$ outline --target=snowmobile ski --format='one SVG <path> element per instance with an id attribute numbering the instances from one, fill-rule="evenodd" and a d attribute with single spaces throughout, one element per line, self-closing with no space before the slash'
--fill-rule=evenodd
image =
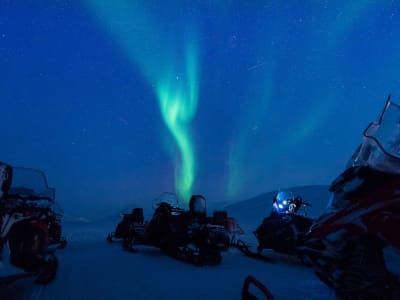
<path id="1" fill-rule="evenodd" d="M 244 242 L 241 240 L 237 240 L 236 242 L 232 243 L 232 246 L 236 247 L 238 249 L 244 254 L 249 257 L 261 260 L 272 263 L 276 262 L 275 261 L 275 260 L 269 257 L 264 255 L 259 252 L 255 252 L 251 250 L 250 251 L 250 246 L 249 246 Z"/>

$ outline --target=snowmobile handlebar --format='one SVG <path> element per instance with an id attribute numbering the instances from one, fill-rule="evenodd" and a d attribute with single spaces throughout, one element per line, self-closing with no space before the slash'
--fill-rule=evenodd
<path id="1" fill-rule="evenodd" d="M 291 204 L 294 204 L 298 206 L 312 206 L 312 204 L 304 201 L 301 198 L 297 197 L 295 199 L 289 200 L 290 205 Z"/>
<path id="2" fill-rule="evenodd" d="M 184 212 L 185 210 L 179 207 L 174 206 L 169 203 L 165 202 L 160 202 L 162 203 L 158 203 L 158 204 L 155 208 L 155 213 L 163 213 L 167 212 L 172 215 L 178 215 Z"/>

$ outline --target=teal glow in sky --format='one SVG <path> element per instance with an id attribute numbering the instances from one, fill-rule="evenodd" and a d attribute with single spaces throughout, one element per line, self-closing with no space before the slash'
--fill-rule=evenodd
<path id="1" fill-rule="evenodd" d="M 175 190 L 184 201 L 188 201 L 192 193 L 192 188 L 195 177 L 195 152 L 190 130 L 190 123 L 196 112 L 198 97 L 198 60 L 196 46 L 187 42 L 180 48 L 178 44 L 180 40 L 176 37 L 187 33 L 179 28 L 175 34 L 165 38 L 167 34 L 162 26 L 158 26 L 158 31 L 152 23 L 157 21 L 147 17 L 149 13 L 137 3 L 130 1 L 107 2 L 89 1 L 90 8 L 96 16 L 101 15 L 99 20 L 121 47 L 123 51 L 133 63 L 135 67 L 139 67 L 149 83 L 155 88 L 159 103 L 162 117 L 177 145 L 179 155 L 173 154 L 175 166 Z"/>
<path id="2" fill-rule="evenodd" d="M 162 116 L 165 123 L 172 134 L 177 144 L 180 151 L 180 157 L 177 161 L 176 188 L 179 195 L 184 199 L 189 200 L 192 193 L 192 188 L 195 178 L 195 153 L 192 139 L 189 131 L 191 122 L 196 112 L 198 99 L 198 86 L 196 52 L 189 49 L 187 53 L 186 66 L 187 66 L 186 75 L 187 80 L 184 80 L 178 76 L 174 78 L 170 75 L 169 80 L 161 81 L 157 86 L 157 90 Z"/>

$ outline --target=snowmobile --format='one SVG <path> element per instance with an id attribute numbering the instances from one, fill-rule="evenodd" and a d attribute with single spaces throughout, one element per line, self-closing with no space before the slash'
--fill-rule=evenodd
<path id="1" fill-rule="evenodd" d="M 303 255 L 304 259 L 310 263 L 319 279 L 335 291 L 338 299 L 400 299 L 400 268 L 397 263 L 400 257 L 400 238 L 398 232 L 400 222 L 400 106 L 391 101 L 389 96 L 383 110 L 377 121 L 372 123 L 364 130 L 362 143 L 357 149 L 347 164 L 345 171 L 334 180 L 329 189 L 332 194 L 328 207 L 333 211 L 320 217 L 312 226 L 307 234 L 305 243 L 299 250 Z"/>
<path id="2" fill-rule="evenodd" d="M 218 245 L 214 244 L 212 240 L 212 229 L 207 224 L 205 198 L 200 195 L 192 195 L 190 202 L 190 210 L 186 211 L 179 207 L 177 198 L 174 194 L 168 193 L 160 196 L 154 205 L 155 209 L 152 219 L 148 222 L 129 222 L 129 231 L 124 233 L 123 244 L 124 249 L 134 252 L 138 251 L 137 245 L 153 246 L 158 248 L 168 255 L 175 258 L 198 266 L 209 265 L 216 265 L 220 263 L 222 259 Z"/>
<path id="3" fill-rule="evenodd" d="M 263 220 L 261 225 L 258 226 L 254 232 L 258 242 L 257 251 L 253 251 L 250 246 L 240 239 L 231 243 L 246 255 L 250 257 L 263 260 L 269 262 L 274 262 L 274 259 L 261 253 L 265 249 L 269 249 L 279 253 L 293 255 L 298 257 L 297 251 L 297 247 L 301 246 L 307 233 L 311 226 L 314 220 L 308 217 L 306 212 L 301 208 L 311 206 L 311 204 L 304 201 L 301 196 L 295 196 L 290 190 L 281 190 L 274 195 L 272 203 L 272 211 L 270 215 Z"/>
<path id="4" fill-rule="evenodd" d="M 114 232 L 108 234 L 107 239 L 107 241 L 111 242 L 116 240 L 120 240 L 122 241 L 128 239 L 129 239 L 129 235 L 132 227 L 137 229 L 141 226 L 144 230 L 144 222 L 143 209 L 141 208 L 134 208 L 131 213 L 128 213 L 122 214 L 122 218 L 121 222 L 118 223 L 116 228 Z"/>
<path id="5" fill-rule="evenodd" d="M 16 280 L 28 277 L 34 277 L 37 284 L 47 284 L 55 278 L 58 267 L 58 261 L 55 255 L 55 249 L 50 249 L 48 245 L 49 239 L 49 230 L 46 216 L 49 210 L 48 204 L 53 202 L 55 192 L 54 188 L 49 188 L 44 173 L 40 171 L 26 168 L 20 168 L 12 167 L 5 163 L 0 162 L 0 264 L 0 285 L 8 284 Z M 8 260 L 5 258 L 8 253 Z"/>
<path id="6" fill-rule="evenodd" d="M 312 205 L 304 201 L 300 196 L 296 196 L 290 191 L 278 191 L 275 195 L 273 199 L 272 211 L 270 215 L 264 219 L 262 223 L 254 232 L 259 244 L 258 249 L 259 254 L 264 249 L 269 249 L 288 254 L 296 254 L 296 247 L 302 244 L 304 237 L 314 221 L 299 212 L 302 207 L 310 206 Z"/>

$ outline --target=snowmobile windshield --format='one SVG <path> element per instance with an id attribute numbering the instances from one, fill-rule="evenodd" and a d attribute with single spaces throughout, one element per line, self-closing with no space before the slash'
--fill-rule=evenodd
<path id="1" fill-rule="evenodd" d="M 361 198 L 364 194 L 380 185 L 388 180 L 390 176 L 400 174 L 400 106 L 390 101 L 390 95 L 382 112 L 377 121 L 372 123 L 364 130 L 362 142 L 348 162 L 346 166 L 346 170 L 335 179 L 329 190 L 333 193 L 327 207 L 333 209 L 340 209 L 348 205 L 350 199 L 354 202 Z"/>
<path id="2" fill-rule="evenodd" d="M 55 189 L 47 187 L 47 181 L 45 176 L 42 171 L 26 168 L 12 167 L 12 174 L 11 185 L 7 193 L 8 198 L 24 199 L 31 200 L 39 200 L 54 201 L 55 197 Z"/>
<path id="3" fill-rule="evenodd" d="M 172 214 L 173 212 L 174 214 L 175 210 L 181 210 L 180 207 L 178 197 L 176 194 L 167 192 L 165 192 L 155 199 L 153 203 L 153 207 L 155 210 L 162 205 L 163 205 L 167 204 L 172 210 Z"/>
<path id="4" fill-rule="evenodd" d="M 392 102 L 388 99 L 382 113 L 377 121 L 372 123 L 365 129 L 362 143 L 358 148 L 348 163 L 346 167 L 357 166 L 367 166 L 373 169 L 394 174 L 400 174 L 400 106 Z"/>
<path id="5" fill-rule="evenodd" d="M 194 212 L 195 213 L 206 214 L 206 201 L 204 197 L 200 195 L 193 195 L 190 200 L 190 204 L 189 202 L 190 207 L 190 211 Z"/>

